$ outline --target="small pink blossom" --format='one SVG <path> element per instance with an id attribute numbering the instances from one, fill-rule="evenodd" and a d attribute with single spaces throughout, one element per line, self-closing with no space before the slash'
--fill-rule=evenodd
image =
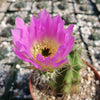
<path id="1" fill-rule="evenodd" d="M 68 59 L 66 59 L 66 57 L 71 51 L 73 47 L 74 42 L 74 38 L 72 35 L 74 25 L 70 24 L 68 28 L 64 29 L 64 23 L 65 25 L 64 19 L 63 21 L 59 15 L 55 16 L 52 19 L 49 14 L 49 12 L 48 14 L 44 8 L 38 15 L 38 16 L 36 19 L 33 15 L 30 24 L 31 25 L 26 25 L 22 19 L 17 17 L 15 23 L 15 27 L 17 28 L 10 30 L 12 31 L 14 47 L 13 50 L 15 53 L 21 60 L 32 63 L 34 67 L 39 69 L 40 70 L 47 71 L 51 71 L 56 68 L 61 67 L 68 63 Z"/>

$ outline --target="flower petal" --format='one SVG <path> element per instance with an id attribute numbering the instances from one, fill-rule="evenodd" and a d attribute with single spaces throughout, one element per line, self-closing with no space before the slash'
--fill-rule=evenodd
<path id="1" fill-rule="evenodd" d="M 37 54 L 36 57 L 37 61 L 41 63 L 43 62 L 43 56 L 41 54 Z"/>
<path id="2" fill-rule="evenodd" d="M 15 49 L 17 48 L 13 48 L 13 50 L 18 57 L 19 58 L 24 61 L 32 63 L 35 67 L 41 70 L 41 66 L 35 62 L 32 61 L 34 60 L 31 60 L 25 56 L 25 55 L 21 53 L 17 50 Z"/>
<path id="3" fill-rule="evenodd" d="M 21 30 L 17 29 L 13 29 L 11 30 L 13 37 L 13 41 L 15 45 L 16 43 L 16 41 L 20 41 L 21 37 L 22 37 Z"/>
<path id="4" fill-rule="evenodd" d="M 50 65 L 50 57 L 47 57 L 43 59 L 43 56 L 41 54 L 37 54 L 36 58 L 38 62 L 44 65 L 45 67 Z"/>
<path id="5" fill-rule="evenodd" d="M 57 36 L 56 34 L 57 38 L 56 36 L 58 42 L 61 44 L 63 43 L 65 39 L 65 35 L 66 35 L 64 31 L 64 23 L 59 23 L 57 32 Z"/>
<path id="6" fill-rule="evenodd" d="M 33 16 L 32 16 L 29 28 L 30 32 L 30 36 L 31 42 L 34 42 L 35 41 L 37 36 L 36 31 L 36 18 Z"/>
<path id="7" fill-rule="evenodd" d="M 50 57 L 46 57 L 44 60 L 45 66 L 51 66 L 51 62 Z"/>
<path id="8" fill-rule="evenodd" d="M 62 66 L 68 63 L 68 59 L 65 59 L 53 65 L 53 68 L 56 68 L 61 66 L 62 64 Z"/>
<path id="9" fill-rule="evenodd" d="M 74 42 L 74 37 L 71 37 L 70 42 L 66 44 L 66 48 L 67 47 L 64 53 L 62 54 L 61 59 L 65 58 L 72 50 Z"/>
<path id="10" fill-rule="evenodd" d="M 51 32 L 52 31 L 51 34 L 52 32 L 52 37 L 55 37 L 56 40 L 57 32 L 58 28 L 59 29 L 58 25 L 65 22 L 64 21 L 64 20 L 61 19 L 60 15 L 56 15 L 58 16 L 54 16 L 52 19 L 52 24 L 50 28 Z M 52 27 L 52 30 L 51 29 Z"/>
<path id="11" fill-rule="evenodd" d="M 16 17 L 15 24 L 16 28 L 22 28 L 23 26 L 24 25 L 25 25 L 24 21 L 22 21 L 24 20 L 18 17 Z"/>
<path id="12" fill-rule="evenodd" d="M 50 16 L 48 12 L 47 13 L 46 9 L 43 9 L 38 15 L 38 19 L 40 19 L 45 23 L 46 18 L 49 16 Z"/>
<path id="13" fill-rule="evenodd" d="M 67 39 L 69 35 L 70 37 L 72 34 L 74 25 L 72 24 L 70 24 L 68 28 L 65 29 L 66 35 Z"/>

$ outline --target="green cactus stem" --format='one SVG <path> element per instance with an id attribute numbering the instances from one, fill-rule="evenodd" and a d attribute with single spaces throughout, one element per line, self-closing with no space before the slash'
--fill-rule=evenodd
<path id="1" fill-rule="evenodd" d="M 73 49 L 71 53 L 69 54 L 67 58 L 69 59 L 69 64 L 66 65 L 60 69 L 59 69 L 55 72 L 55 76 L 53 80 L 51 78 L 49 82 L 50 84 L 50 85 L 55 92 L 55 93 L 59 93 L 57 94 L 61 93 L 65 93 L 67 94 L 73 91 L 76 91 L 81 78 L 80 77 L 79 73 L 82 66 L 82 61 L 80 57 L 81 51 L 81 49 Z"/>

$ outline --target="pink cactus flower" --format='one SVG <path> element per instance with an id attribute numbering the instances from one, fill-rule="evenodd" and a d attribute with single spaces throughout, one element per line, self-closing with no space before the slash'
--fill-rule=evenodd
<path id="1" fill-rule="evenodd" d="M 31 25 L 26 25 L 22 19 L 17 17 L 15 23 L 15 27 L 17 28 L 10 30 L 12 31 L 14 47 L 13 50 L 18 57 L 22 60 L 28 62 L 29 62 L 36 68 L 42 71 L 52 71 L 57 68 L 59 68 L 63 66 L 68 63 L 68 59 L 66 57 L 71 51 L 73 47 L 74 42 L 74 38 L 72 35 L 73 27 L 74 27 L 73 25 L 69 25 L 69 27 L 65 29 L 64 28 L 64 23 L 65 25 L 64 19 L 63 21 L 59 15 L 58 15 L 51 18 L 48 12 L 47 13 L 45 9 L 38 14 L 38 16 L 36 19 L 33 15 L 30 24 Z"/>

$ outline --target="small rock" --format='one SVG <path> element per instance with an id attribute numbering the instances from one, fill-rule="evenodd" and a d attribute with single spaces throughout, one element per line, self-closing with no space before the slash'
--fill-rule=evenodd
<path id="1" fill-rule="evenodd" d="M 95 87 L 91 87 L 91 90 L 95 91 Z"/>
<path id="2" fill-rule="evenodd" d="M 8 52 L 7 48 L 3 47 L 0 47 L 0 60 L 5 58 L 5 57 Z"/>
<path id="3" fill-rule="evenodd" d="M 14 92 L 17 93 L 18 93 L 18 89 L 15 89 Z"/>
<path id="4" fill-rule="evenodd" d="M 97 80 L 96 83 L 98 86 L 100 84 L 99 80 Z"/>
<path id="5" fill-rule="evenodd" d="M 17 69 L 20 69 L 20 65 L 18 63 L 16 66 Z"/>
<path id="6" fill-rule="evenodd" d="M 0 34 L 0 36 L 6 37 L 10 37 L 12 34 L 11 33 L 11 29 L 13 29 L 13 27 L 6 27 L 5 30 L 4 28 Z"/>
<path id="7" fill-rule="evenodd" d="M 19 9 L 21 8 L 25 8 L 26 7 L 26 3 L 22 1 L 19 2 L 14 5 L 14 6 Z"/>
<path id="8" fill-rule="evenodd" d="M 91 70 L 89 66 L 87 69 L 88 69 L 88 72 L 92 71 Z"/>

